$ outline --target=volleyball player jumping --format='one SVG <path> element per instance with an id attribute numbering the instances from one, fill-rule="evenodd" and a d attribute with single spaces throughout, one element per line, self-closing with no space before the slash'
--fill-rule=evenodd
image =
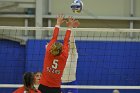
<path id="1" fill-rule="evenodd" d="M 71 28 L 74 27 L 74 23 L 77 21 L 71 17 L 69 17 L 67 22 L 66 23 L 68 28 L 65 35 L 63 44 L 59 42 L 57 42 L 57 38 L 59 33 L 59 28 L 61 24 L 65 22 L 64 17 L 63 15 L 59 15 L 57 18 L 57 22 L 55 27 L 54 29 L 53 36 L 51 40 L 47 46 L 46 48 L 46 52 L 45 56 L 43 69 L 42 76 L 40 82 L 39 89 L 41 92 L 42 93 L 61 93 L 61 87 L 60 89 L 61 83 L 61 79 L 63 72 L 63 71 L 65 67 L 68 56 L 69 48 L 69 40 L 71 32 Z"/>

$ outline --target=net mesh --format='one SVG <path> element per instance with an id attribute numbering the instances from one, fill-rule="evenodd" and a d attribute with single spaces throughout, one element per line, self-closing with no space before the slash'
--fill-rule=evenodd
<path id="1" fill-rule="evenodd" d="M 140 57 L 140 29 L 129 29 L 95 28 L 75 28 L 71 30 L 75 31 L 74 32 L 75 42 L 77 50 L 78 55 L 78 59 L 76 63 L 72 64 L 71 60 L 67 70 L 70 72 L 64 73 L 67 78 L 64 77 L 65 82 L 64 83 L 69 83 L 68 87 L 64 86 L 61 88 L 73 88 L 78 89 L 79 93 L 91 93 L 95 92 L 98 93 L 102 93 L 103 91 L 95 89 L 112 89 L 104 91 L 106 93 L 110 93 L 114 89 L 129 89 L 122 92 L 125 93 L 140 93 L 139 87 L 140 83 L 140 61 L 139 63 Z M 45 52 L 45 46 L 49 41 L 52 36 L 53 27 L 19 27 L 1 26 L 0 29 L 0 73 L 2 73 L 0 80 L 1 87 L 0 89 L 1 93 L 10 93 L 15 90 L 13 85 L 9 88 L 7 88 L 11 85 L 3 85 L 3 84 L 22 84 L 22 77 L 24 72 L 28 72 L 30 71 L 34 72 L 38 71 L 42 71 L 43 64 Z M 66 28 L 61 27 L 58 40 L 62 42 L 65 34 Z M 69 71 L 74 69 L 76 70 L 76 73 Z M 77 78 L 71 78 L 75 76 Z M 132 89 L 138 89 L 136 90 L 130 90 Z M 21 85 L 17 85 L 17 87 Z M 71 83 L 68 82 L 75 82 Z M 95 90 L 88 90 L 93 89 Z"/>

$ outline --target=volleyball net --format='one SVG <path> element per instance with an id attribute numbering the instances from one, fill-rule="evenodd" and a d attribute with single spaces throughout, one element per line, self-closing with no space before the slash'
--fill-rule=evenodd
<path id="1" fill-rule="evenodd" d="M 68 82 L 68 83 L 73 81 L 77 83 L 66 85 L 62 84 L 62 88 L 78 89 L 79 93 L 94 93 L 92 92 L 99 93 L 110 93 L 114 89 L 118 89 L 123 90 L 123 93 L 140 93 L 140 61 L 139 63 L 140 57 L 140 29 L 127 29 L 105 28 L 74 28 L 72 30 L 75 38 L 75 42 L 77 50 L 78 58 L 77 62 L 73 63 L 72 60 L 67 62 L 70 64 L 66 67 L 67 71 L 64 72 L 64 76 L 62 80 L 64 83 Z M 45 45 L 48 43 L 52 36 L 53 31 L 53 27 L 22 27 L 4 26 L 0 26 L 0 74 L 1 72 L 0 81 L 0 89 L 1 93 L 10 93 L 16 88 L 21 86 L 23 73 L 31 71 L 32 72 L 42 71 L 43 64 L 45 52 Z M 58 39 L 62 43 L 67 28 L 61 27 Z M 69 59 L 73 59 L 72 55 Z"/>

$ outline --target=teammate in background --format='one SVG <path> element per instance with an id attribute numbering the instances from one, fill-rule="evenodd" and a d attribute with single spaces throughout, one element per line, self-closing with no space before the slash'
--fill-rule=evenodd
<path id="1" fill-rule="evenodd" d="M 65 35 L 63 44 L 59 42 L 57 42 L 57 38 L 59 33 L 59 28 L 61 24 L 65 22 L 64 17 L 63 15 L 59 15 L 57 18 L 57 22 L 55 27 L 54 29 L 53 36 L 51 40 L 46 48 L 46 52 L 45 56 L 43 69 L 42 76 L 40 82 L 39 89 L 41 92 L 42 93 L 61 93 L 61 87 L 60 89 L 61 83 L 61 79 L 63 72 L 63 71 L 65 67 L 68 56 L 69 46 L 69 40 L 71 32 L 71 28 L 73 28 L 73 26 L 76 21 L 71 17 L 69 17 L 67 22 L 66 23 L 68 28 Z"/>
<path id="2" fill-rule="evenodd" d="M 41 93 L 39 90 L 35 89 L 34 85 L 33 87 L 34 83 L 34 73 L 30 72 L 28 72 L 24 74 L 23 78 L 23 82 L 24 86 L 19 88 L 15 91 L 12 93 Z"/>
<path id="3" fill-rule="evenodd" d="M 42 73 L 40 72 L 35 72 L 34 75 L 35 79 L 34 86 L 37 90 L 38 88 L 40 83 L 39 82 L 42 75 Z"/>
<path id="4" fill-rule="evenodd" d="M 75 42 L 74 33 L 72 30 L 69 43 L 70 47 L 69 54 L 66 64 L 65 68 L 63 73 L 62 80 L 63 85 L 75 85 L 77 83 L 76 80 L 76 73 L 77 63 L 78 55 L 76 46 Z M 78 89 L 62 89 L 62 93 L 78 93 Z M 81 24 L 78 22 L 79 21 L 75 22 L 74 27 L 77 27 Z"/>

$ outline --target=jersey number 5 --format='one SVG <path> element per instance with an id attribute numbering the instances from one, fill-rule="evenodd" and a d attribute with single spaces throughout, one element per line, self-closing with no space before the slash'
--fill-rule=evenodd
<path id="1" fill-rule="evenodd" d="M 53 60 L 52 68 L 57 69 L 58 67 L 58 60 L 56 59 Z"/>

